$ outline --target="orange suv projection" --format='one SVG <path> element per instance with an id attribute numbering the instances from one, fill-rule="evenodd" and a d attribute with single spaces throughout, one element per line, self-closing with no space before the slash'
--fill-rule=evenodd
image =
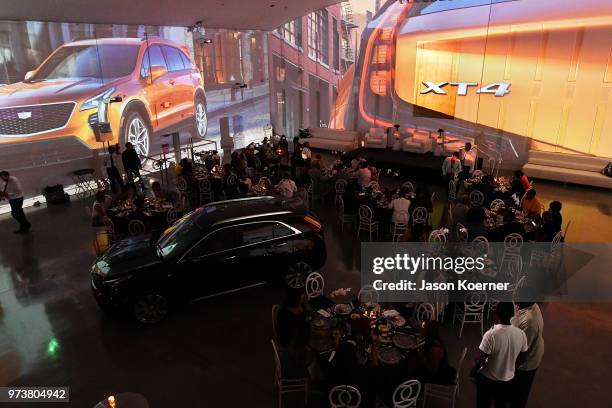
<path id="1" fill-rule="evenodd" d="M 99 104 L 102 100 L 113 98 L 120 101 L 109 104 L 108 117 L 115 141 L 120 143 L 131 142 L 141 156 L 148 156 L 152 150 L 154 137 L 189 128 L 194 137 L 205 137 L 208 125 L 206 106 L 206 97 L 200 73 L 184 47 L 169 40 L 149 37 L 145 39 L 131 38 L 115 38 L 83 40 L 65 44 L 58 48 L 36 69 L 27 73 L 23 82 L 0 87 L 0 144 L 26 142 L 57 138 L 75 137 L 91 149 L 103 147 L 96 137 Z"/>

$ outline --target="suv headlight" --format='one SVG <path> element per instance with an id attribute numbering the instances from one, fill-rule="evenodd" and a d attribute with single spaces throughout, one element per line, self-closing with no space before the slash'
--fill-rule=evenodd
<path id="1" fill-rule="evenodd" d="M 99 105 L 103 100 L 111 97 L 112 93 L 114 93 L 116 89 L 114 88 L 109 88 L 109 89 L 85 101 L 80 107 L 80 111 L 83 111 L 91 109 L 98 108 Z"/>

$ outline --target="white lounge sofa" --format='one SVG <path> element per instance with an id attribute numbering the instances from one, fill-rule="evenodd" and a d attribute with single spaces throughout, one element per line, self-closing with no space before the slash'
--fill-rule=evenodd
<path id="1" fill-rule="evenodd" d="M 368 133 L 365 134 L 364 141 L 365 147 L 368 148 L 385 149 L 387 146 L 387 135 L 384 128 L 370 128 Z"/>
<path id="2" fill-rule="evenodd" d="M 354 131 L 340 130 L 325 128 L 316 128 L 311 130 L 312 137 L 303 139 L 301 139 L 301 142 L 310 142 L 310 147 L 314 148 L 328 150 L 334 150 L 346 152 L 356 149 L 358 146 L 358 133 Z"/>
<path id="3" fill-rule="evenodd" d="M 408 152 L 424 154 L 432 151 L 433 140 L 430 135 L 430 131 L 420 130 L 412 130 L 412 132 L 408 132 L 402 142 L 402 150 Z"/>
<path id="4" fill-rule="evenodd" d="M 578 155 L 550 152 L 532 150 L 529 152 L 528 161 L 523 167 L 523 171 L 530 177 L 548 180 L 560 181 L 570 183 L 607 188 L 612 189 L 612 178 L 603 175 L 601 172 L 606 165 L 612 160 L 612 158 L 606 158 Z"/>

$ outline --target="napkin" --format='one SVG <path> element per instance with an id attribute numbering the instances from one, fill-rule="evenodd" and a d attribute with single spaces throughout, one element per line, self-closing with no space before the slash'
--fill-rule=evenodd
<path id="1" fill-rule="evenodd" d="M 317 312 L 317 313 L 326 318 L 332 317 L 331 316 L 331 314 L 325 310 L 323 309 L 319 309 Z"/>

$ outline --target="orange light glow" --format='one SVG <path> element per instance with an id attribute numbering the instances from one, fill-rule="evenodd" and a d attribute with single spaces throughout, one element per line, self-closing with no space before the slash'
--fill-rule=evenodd
<path id="1" fill-rule="evenodd" d="M 386 96 L 387 94 L 388 85 L 389 71 L 374 71 L 370 77 L 370 88 L 372 92 L 380 96 Z"/>

